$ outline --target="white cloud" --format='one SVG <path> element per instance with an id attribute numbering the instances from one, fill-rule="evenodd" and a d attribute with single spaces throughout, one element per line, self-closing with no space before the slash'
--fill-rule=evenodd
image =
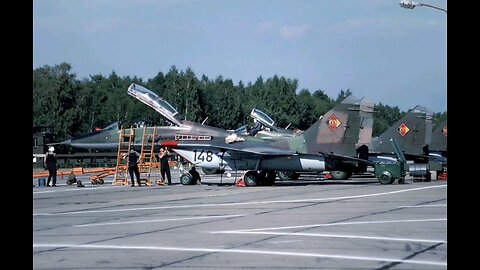
<path id="1" fill-rule="evenodd" d="M 253 32 L 254 32 L 256 36 L 266 37 L 269 36 L 271 37 L 274 36 L 280 37 L 282 39 L 296 39 L 301 38 L 306 35 L 311 28 L 311 26 L 307 24 L 295 25 L 279 25 L 273 22 L 264 22 L 257 24 Z"/>
<path id="2" fill-rule="evenodd" d="M 275 28 L 275 24 L 271 22 L 262 22 L 257 25 L 253 32 L 258 36 L 264 36 L 268 34 L 273 32 Z"/>
<path id="3" fill-rule="evenodd" d="M 297 39 L 303 37 L 311 28 L 310 26 L 306 24 L 301 24 L 303 25 L 285 26 L 281 26 L 279 30 L 280 37 L 284 39 Z"/>

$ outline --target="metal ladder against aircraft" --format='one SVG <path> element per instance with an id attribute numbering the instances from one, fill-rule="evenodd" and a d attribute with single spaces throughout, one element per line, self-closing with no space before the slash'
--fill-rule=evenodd
<path id="1" fill-rule="evenodd" d="M 115 171 L 114 177 L 112 185 L 129 185 L 128 176 L 128 154 L 130 150 L 130 146 L 134 139 L 134 131 L 133 127 L 126 130 L 121 128 L 119 131 L 119 141 Z"/>
<path id="2" fill-rule="evenodd" d="M 157 134 L 156 135 L 157 127 L 155 126 L 150 128 L 145 126 L 143 131 L 143 135 L 141 148 L 140 159 L 139 165 L 140 173 L 146 176 L 146 185 L 150 186 L 155 182 L 160 185 L 164 184 L 160 177 L 160 163 L 155 154 L 154 150 L 155 142 Z M 158 172 L 152 171 L 156 168 L 158 168 Z M 153 179 L 153 175 L 157 175 L 157 178 Z"/>

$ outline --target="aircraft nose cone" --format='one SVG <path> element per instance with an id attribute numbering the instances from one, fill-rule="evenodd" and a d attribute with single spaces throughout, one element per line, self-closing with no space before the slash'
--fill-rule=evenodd
<path id="1" fill-rule="evenodd" d="M 66 140 L 62 142 L 60 142 L 60 144 L 67 145 L 71 145 L 71 139 L 67 139 L 69 140 Z"/>

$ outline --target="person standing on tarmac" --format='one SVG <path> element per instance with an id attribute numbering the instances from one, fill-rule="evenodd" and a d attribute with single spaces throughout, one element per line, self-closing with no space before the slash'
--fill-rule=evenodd
<path id="1" fill-rule="evenodd" d="M 130 150 L 130 151 L 128 155 L 128 170 L 130 175 L 131 183 L 131 187 L 135 187 L 134 180 L 134 173 L 137 181 L 137 184 L 140 188 L 141 184 L 140 179 L 140 174 L 138 166 L 139 160 L 140 162 L 140 157 L 139 153 L 134 150 L 131 145 Z"/>
<path id="2" fill-rule="evenodd" d="M 49 186 L 50 184 L 51 179 L 53 178 L 52 185 L 52 187 L 56 187 L 56 183 L 57 167 L 56 169 L 57 163 L 56 165 L 57 161 L 56 153 L 53 151 L 55 150 L 53 146 L 50 146 L 47 153 L 46 154 L 44 161 L 44 167 L 48 170 L 49 174 L 46 186 Z"/>
<path id="3" fill-rule="evenodd" d="M 168 160 L 170 153 L 166 147 L 164 149 L 163 146 L 160 150 L 160 155 L 159 153 L 161 169 L 161 174 L 163 182 L 165 183 L 165 174 L 166 174 L 168 182 L 168 185 L 171 185 L 171 176 L 170 169 L 169 165 Z"/>

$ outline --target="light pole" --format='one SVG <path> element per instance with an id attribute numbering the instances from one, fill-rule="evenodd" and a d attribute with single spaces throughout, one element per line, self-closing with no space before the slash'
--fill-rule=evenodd
<path id="1" fill-rule="evenodd" d="M 447 10 L 431 5 L 412 1 L 410 0 L 401 0 L 399 4 L 400 6 L 404 8 L 413 9 L 417 6 L 423 6 L 432 8 L 443 11 L 447 14 Z"/>
<path id="2" fill-rule="evenodd" d="M 401 7 L 411 9 L 415 8 L 417 6 L 423 6 L 432 8 L 443 11 L 446 13 L 447 13 L 447 10 L 431 5 L 417 2 L 412 1 L 408 0 L 401 0 L 399 4 Z"/>

